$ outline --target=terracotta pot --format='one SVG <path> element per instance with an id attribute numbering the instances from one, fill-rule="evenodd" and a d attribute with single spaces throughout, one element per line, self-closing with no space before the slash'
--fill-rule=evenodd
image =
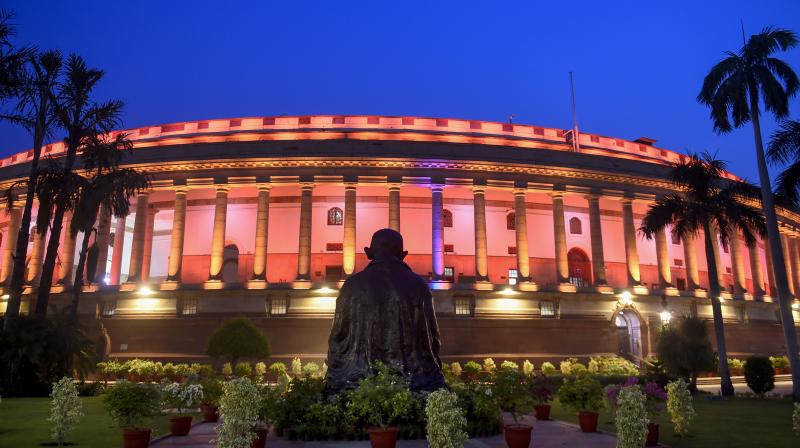
<path id="1" fill-rule="evenodd" d="M 509 424 L 504 426 L 504 436 L 506 444 L 510 448 L 528 448 L 531 442 L 532 426 L 523 424 Z"/>
<path id="2" fill-rule="evenodd" d="M 218 407 L 212 405 L 202 404 L 201 408 L 203 415 L 203 422 L 209 422 L 214 423 L 219 420 L 219 416 Z"/>
<path id="3" fill-rule="evenodd" d="M 251 443 L 251 448 L 265 448 L 267 439 L 268 432 L 268 428 L 262 427 L 257 427 L 255 430 L 256 435 L 256 439 Z"/>
<path id="4" fill-rule="evenodd" d="M 172 416 L 169 418 L 170 424 L 170 432 L 172 436 L 187 436 L 191 430 L 192 416 L 187 416 L 180 415 L 176 416 Z"/>
<path id="5" fill-rule="evenodd" d="M 599 413 L 591 411 L 580 411 L 578 415 L 579 425 L 581 430 L 588 433 L 597 431 Z"/>
<path id="6" fill-rule="evenodd" d="M 377 428 L 373 427 L 368 429 L 369 437 L 372 448 L 395 448 L 397 439 L 398 427 L 390 427 L 386 429 Z"/>
<path id="7" fill-rule="evenodd" d="M 534 405 L 535 417 L 538 420 L 549 420 L 550 418 L 551 405 L 547 404 Z"/>
<path id="8" fill-rule="evenodd" d="M 151 429 L 127 428 L 122 429 L 123 443 L 123 448 L 147 448 L 149 445 Z"/>
<path id="9" fill-rule="evenodd" d="M 645 446 L 657 446 L 659 438 L 659 425 L 656 423 L 648 423 L 648 432 L 646 440 Z"/>

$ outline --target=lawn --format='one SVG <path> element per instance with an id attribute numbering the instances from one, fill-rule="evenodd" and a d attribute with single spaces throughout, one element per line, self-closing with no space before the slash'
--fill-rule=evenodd
<path id="1" fill-rule="evenodd" d="M 791 426 L 792 402 L 788 399 L 776 399 L 762 400 L 750 398 L 738 398 L 722 401 L 708 401 L 704 395 L 696 396 L 694 403 L 697 415 L 693 423 L 690 435 L 686 438 L 676 437 L 666 409 L 658 420 L 660 427 L 660 442 L 675 448 L 698 448 L 703 447 L 750 448 L 754 447 L 765 448 L 780 448 L 800 446 L 800 437 L 794 434 Z M 577 424 L 577 417 L 565 409 L 557 401 L 553 403 L 551 417 L 560 420 Z M 600 414 L 600 430 L 615 432 L 613 416 L 607 409 Z"/>
<path id="2" fill-rule="evenodd" d="M 0 404 L 0 448 L 16 448 L 39 447 L 52 442 L 49 423 L 45 420 L 49 417 L 49 398 L 4 398 Z M 84 417 L 69 438 L 68 441 L 79 447 L 117 447 L 122 445 L 120 431 L 114 424 L 104 409 L 101 397 L 82 397 Z M 168 416 L 159 416 L 152 420 L 153 433 L 154 437 L 168 432 Z"/>

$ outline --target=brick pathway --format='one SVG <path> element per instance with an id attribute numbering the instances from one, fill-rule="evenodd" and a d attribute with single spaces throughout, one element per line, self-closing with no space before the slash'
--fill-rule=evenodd
<path id="1" fill-rule="evenodd" d="M 575 448 L 616 448 L 616 437 L 607 433 L 596 433 L 592 434 L 582 433 L 576 426 L 558 421 L 537 421 L 532 418 L 526 418 L 526 422 L 534 425 L 531 447 L 542 448 L 568 447 Z M 160 448 L 172 447 L 191 448 L 209 447 L 215 435 L 213 427 L 217 424 L 203 423 L 193 427 L 189 437 L 168 437 L 150 445 Z M 267 443 L 267 448 L 370 448 L 370 441 L 324 441 L 314 442 L 292 441 L 270 436 Z M 465 448 L 506 448 L 502 434 L 487 438 L 470 439 L 465 444 Z M 426 440 L 402 440 L 397 443 L 397 448 L 427 448 Z"/>

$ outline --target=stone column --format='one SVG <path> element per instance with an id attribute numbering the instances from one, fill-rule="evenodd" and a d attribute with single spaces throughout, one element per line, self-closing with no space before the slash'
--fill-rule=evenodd
<path id="1" fill-rule="evenodd" d="M 73 282 L 73 272 L 76 244 L 76 238 L 72 235 L 70 229 L 71 227 L 72 213 L 65 213 L 64 226 L 64 240 L 61 249 L 61 265 L 59 271 L 58 285 L 70 286 Z"/>
<path id="2" fill-rule="evenodd" d="M 790 258 L 792 277 L 792 282 L 794 286 L 796 299 L 800 294 L 800 254 L 798 250 L 798 243 L 794 233 L 787 235 L 787 243 L 789 247 L 788 257 Z"/>
<path id="3" fill-rule="evenodd" d="M 670 266 L 670 257 L 665 228 L 656 232 L 655 238 L 658 271 L 659 275 L 659 283 L 662 288 L 667 289 L 673 287 Z"/>
<path id="4" fill-rule="evenodd" d="M 149 192 L 142 192 L 137 197 L 136 210 L 131 249 L 129 269 L 129 275 L 126 283 L 137 283 L 141 281 L 141 275 L 144 251 L 145 241 L 146 224 L 148 216 L 148 200 Z"/>
<path id="5" fill-rule="evenodd" d="M 775 274 L 772 256 L 771 257 L 771 252 L 770 245 L 768 241 L 764 241 L 765 262 L 767 270 L 767 277 L 769 284 L 768 290 L 765 292 L 772 297 L 777 297 L 777 290 L 775 284 Z"/>
<path id="6" fill-rule="evenodd" d="M 40 233 L 38 228 L 32 234 L 34 241 L 31 253 L 26 279 L 27 284 L 34 287 L 38 287 L 44 253 L 47 242 L 48 226 L 46 226 Z"/>
<path id="7" fill-rule="evenodd" d="M 757 241 L 748 247 L 748 253 L 750 260 L 751 274 L 753 286 L 752 292 L 755 297 L 762 297 L 765 293 L 765 289 L 763 279 L 763 273 L 760 255 L 758 249 L 758 243 Z"/>
<path id="8" fill-rule="evenodd" d="M 687 278 L 687 287 L 691 290 L 696 290 L 701 289 L 700 284 L 697 260 L 696 243 L 696 238 L 695 234 L 691 234 L 682 238 L 684 254 L 684 261 Z"/>
<path id="9" fill-rule="evenodd" d="M 486 187 L 482 185 L 475 185 L 473 188 L 473 204 L 475 243 L 475 277 L 476 283 L 488 283 L 488 251 L 486 221 L 485 198 L 485 191 Z"/>
<path id="10" fill-rule="evenodd" d="M 791 257 L 788 239 L 785 229 L 781 229 L 780 233 L 783 253 L 785 254 L 785 264 L 784 268 L 786 271 L 787 283 L 791 294 L 795 296 L 794 278 L 793 269 L 793 265 L 791 261 Z"/>
<path id="11" fill-rule="evenodd" d="M 263 183 L 258 185 L 258 200 L 256 216 L 256 227 L 253 276 L 250 283 L 255 286 L 257 281 L 260 286 L 266 286 L 267 274 L 267 256 L 268 240 L 269 218 L 270 184 Z"/>
<path id="12" fill-rule="evenodd" d="M 607 285 L 606 271 L 605 267 L 603 241 L 601 219 L 601 213 L 599 203 L 599 195 L 595 194 L 587 195 L 589 207 L 590 234 L 592 255 L 592 263 L 594 282 L 595 286 L 603 286 Z"/>
<path id="13" fill-rule="evenodd" d="M 122 260 L 124 249 L 126 223 L 127 217 L 117 218 L 115 229 L 112 256 L 112 263 L 110 277 L 110 284 L 115 285 L 119 285 L 121 282 L 121 274 Z"/>
<path id="14" fill-rule="evenodd" d="M 98 249 L 98 254 L 97 265 L 95 269 L 95 278 L 91 281 L 99 285 L 103 285 L 105 279 L 111 229 L 111 212 L 107 207 L 103 206 L 100 211 L 95 242 Z"/>
<path id="15" fill-rule="evenodd" d="M 150 268 L 152 259 L 152 251 L 154 232 L 154 222 L 155 216 L 158 211 L 154 208 L 149 208 L 147 214 L 147 218 L 145 230 L 145 242 L 143 252 L 141 273 L 140 277 L 142 282 L 145 283 L 149 281 Z"/>
<path id="16" fill-rule="evenodd" d="M 344 216 L 343 222 L 344 226 L 343 233 L 343 249 L 342 258 L 344 275 L 349 276 L 353 274 L 355 269 L 356 245 L 356 221 L 357 183 L 345 183 L 345 193 Z"/>
<path id="17" fill-rule="evenodd" d="M 634 218 L 631 198 L 624 198 L 621 200 L 622 206 L 622 216 L 628 277 L 628 282 L 629 286 L 637 286 L 641 285 L 641 280 L 637 246 L 636 237 L 636 228 L 634 222 Z"/>
<path id="18" fill-rule="evenodd" d="M 431 186 L 432 196 L 432 205 L 431 209 L 432 217 L 432 269 L 434 281 L 444 281 L 444 239 L 443 216 L 443 185 L 437 184 Z"/>
<path id="19" fill-rule="evenodd" d="M 555 253 L 556 271 L 557 280 L 559 284 L 565 284 L 569 283 L 569 269 L 567 255 L 566 233 L 563 198 L 563 192 L 559 191 L 555 191 L 551 193 L 552 199 L 552 211 L 554 230 Z"/>
<path id="20" fill-rule="evenodd" d="M 173 221 L 170 244 L 170 251 L 168 261 L 167 283 L 179 283 L 181 278 L 183 251 L 185 236 L 186 214 L 187 204 L 188 188 L 184 186 L 178 186 L 175 191 L 175 200 L 173 212 Z"/>
<path id="21" fill-rule="evenodd" d="M 516 251 L 517 255 L 518 282 L 523 282 L 530 281 L 530 267 L 527 228 L 527 221 L 526 188 L 515 188 L 514 193 L 515 217 Z"/>
<path id="22" fill-rule="evenodd" d="M 712 225 L 711 228 L 712 235 L 711 237 L 713 244 L 712 243 L 713 254 L 717 267 L 718 281 L 721 293 L 727 291 L 725 284 L 725 278 L 724 280 L 725 270 L 721 259 L 720 252 L 720 246 L 718 233 L 718 229 Z"/>
<path id="23" fill-rule="evenodd" d="M 313 183 L 303 183 L 300 202 L 300 219 L 299 240 L 298 263 L 298 271 L 296 280 L 297 286 L 310 287 L 311 245 L 312 219 L 312 197 Z"/>
<path id="24" fill-rule="evenodd" d="M 739 230 L 734 228 L 729 231 L 729 240 L 731 261 L 734 284 L 734 291 L 736 295 L 741 296 L 747 293 L 744 264 L 742 254 L 741 245 L 741 241 L 739 237 Z"/>
<path id="25" fill-rule="evenodd" d="M 226 223 L 228 196 L 228 192 L 229 188 L 227 184 L 219 184 L 215 186 L 216 192 L 214 222 L 212 234 L 212 243 L 210 256 L 209 279 L 210 282 L 220 282 L 223 280 L 222 275 L 222 270 L 224 262 L 224 254 L 226 231 Z"/>
<path id="26" fill-rule="evenodd" d="M 388 214 L 388 224 L 389 228 L 400 232 L 400 191 L 401 183 L 389 183 L 389 192 L 388 205 L 389 209 Z"/>
<path id="27" fill-rule="evenodd" d="M 10 276 L 13 269 L 13 258 L 20 226 L 23 211 L 21 204 L 15 204 L 9 213 L 9 222 L 7 230 L 5 245 L 3 249 L 3 256 L 2 265 L 0 268 L 0 283 L 6 285 L 10 279 Z"/>

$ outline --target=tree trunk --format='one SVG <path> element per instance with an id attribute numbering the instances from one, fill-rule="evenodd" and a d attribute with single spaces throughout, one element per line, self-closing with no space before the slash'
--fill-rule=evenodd
<path id="1" fill-rule="evenodd" d="M 775 210 L 770 178 L 766 163 L 761 133 L 758 102 L 758 89 L 750 85 L 750 101 L 753 127 L 756 150 L 763 209 L 765 216 L 769 243 L 772 260 L 767 262 L 772 262 L 776 288 L 778 293 L 780 314 L 788 356 L 790 363 L 793 386 L 793 397 L 795 402 L 800 402 L 800 355 L 798 351 L 797 335 L 791 306 L 793 298 L 789 290 L 784 255 L 780 238 Z"/>
<path id="2" fill-rule="evenodd" d="M 719 361 L 719 369 L 721 380 L 721 391 L 723 396 L 734 396 L 734 390 L 727 362 L 728 359 L 725 338 L 723 320 L 720 301 L 720 287 L 718 277 L 718 269 L 714 255 L 714 249 L 713 244 L 717 244 L 715 236 L 712 240 L 711 223 L 707 221 L 704 225 L 704 233 L 705 249 L 708 267 L 709 287 L 709 292 L 712 308 Z"/>
<path id="3" fill-rule="evenodd" d="M 72 298 L 70 308 L 70 316 L 74 322 L 77 318 L 77 314 L 80 297 L 82 293 L 83 280 L 86 263 L 88 252 L 89 242 L 91 234 L 91 229 L 85 229 L 79 255 L 79 259 L 73 283 L 72 294 Z"/>

